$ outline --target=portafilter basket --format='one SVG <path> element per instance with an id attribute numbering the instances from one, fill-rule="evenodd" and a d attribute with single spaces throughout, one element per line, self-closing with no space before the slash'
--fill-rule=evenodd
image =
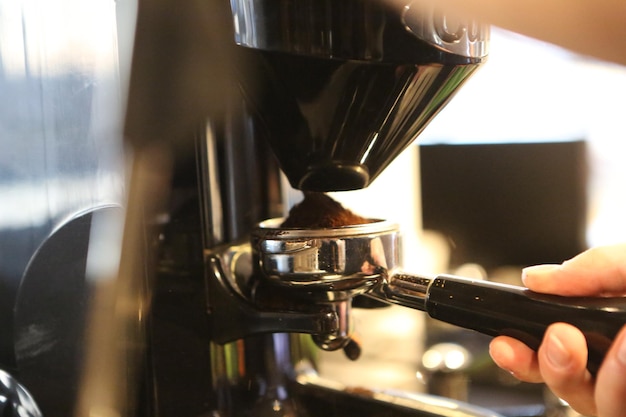
<path id="1" fill-rule="evenodd" d="M 311 291 L 360 293 L 366 291 L 379 281 L 381 272 L 396 269 L 400 263 L 399 247 L 401 242 L 398 224 L 382 220 L 374 220 L 370 223 L 332 228 L 309 229 L 305 228 L 282 228 L 282 217 L 262 222 L 252 235 L 253 252 L 263 276 L 274 284 L 290 287 L 301 287 Z"/>
<path id="2" fill-rule="evenodd" d="M 309 229 L 305 228 L 282 228 L 283 218 L 275 218 L 263 222 L 253 231 L 251 240 L 254 262 L 266 284 L 296 291 L 298 295 L 336 315 L 339 329 L 329 334 L 313 335 L 315 342 L 324 349 L 331 350 L 345 348 L 351 340 L 351 304 L 354 296 L 368 292 L 381 283 L 388 271 L 396 269 L 400 265 L 399 247 L 401 242 L 398 224 L 382 220 L 373 220 L 369 223 L 332 228 Z"/>

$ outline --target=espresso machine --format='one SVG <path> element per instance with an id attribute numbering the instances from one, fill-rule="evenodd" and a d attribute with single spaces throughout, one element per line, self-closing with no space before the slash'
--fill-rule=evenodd
<path id="1" fill-rule="evenodd" d="M 458 21 L 437 10 L 374 1 L 236 0 L 229 2 L 171 2 L 156 0 L 138 3 L 131 63 L 116 59 L 118 86 L 105 92 L 128 90 L 128 99 L 106 95 L 98 82 L 73 81 L 28 75 L 30 89 L 44 78 L 49 86 L 99 92 L 71 111 L 87 111 L 85 127 L 107 100 L 120 106 L 109 118 L 125 130 L 87 129 L 87 135 L 54 124 L 64 115 L 42 112 L 42 131 L 56 125 L 57 137 L 42 135 L 43 175 L 53 172 L 95 181 L 44 185 L 50 195 L 75 195 L 69 208 L 44 217 L 44 227 L 7 227 L 0 241 L 15 254 L 22 241 L 13 237 L 18 231 L 31 250 L 22 263 L 1 258 L 7 264 L 6 319 L 2 327 L 3 411 L 6 415 L 234 416 L 367 415 L 495 417 L 499 414 L 450 399 L 367 386 L 350 387 L 319 377 L 314 362 L 319 348 L 357 360 L 363 346 L 353 337 L 352 308 L 382 308 L 391 303 L 422 310 L 437 319 L 492 335 L 508 333 L 535 347 L 546 326 L 557 319 L 569 319 L 583 328 L 596 330 L 599 322 L 605 323 L 589 367 L 593 373 L 613 335 L 624 321 L 622 300 L 570 300 L 540 296 L 516 287 L 493 285 L 451 276 L 430 277 L 403 271 L 400 256 L 401 232 L 391 219 L 369 219 L 364 223 L 327 227 L 306 224 L 284 228 L 283 223 L 291 208 L 285 195 L 295 189 L 311 195 L 366 188 L 415 138 L 487 58 L 488 28 L 472 21 Z M 535 312 L 523 321 L 506 309 L 512 305 Z M 119 18 L 107 6 L 93 21 Z M 64 166 L 69 151 L 82 165 Z M 17 175 L 6 175 L 8 185 L 20 185 Z"/>

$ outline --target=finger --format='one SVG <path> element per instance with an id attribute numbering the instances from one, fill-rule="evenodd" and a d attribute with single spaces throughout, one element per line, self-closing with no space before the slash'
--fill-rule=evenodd
<path id="1" fill-rule="evenodd" d="M 522 278 L 525 285 L 534 291 L 571 296 L 626 295 L 626 264 L 623 260 L 626 256 L 626 244 L 616 245 L 592 248 L 567 261 L 560 265 L 541 265 L 525 268 L 522 273 Z"/>
<path id="2" fill-rule="evenodd" d="M 489 352 L 496 365 L 509 372 L 518 379 L 522 381 L 535 383 L 542 382 L 542 378 L 539 369 L 536 353 L 523 343 L 518 340 L 505 336 L 500 336 L 493 339 L 489 346 Z"/>
<path id="3" fill-rule="evenodd" d="M 562 323 L 557 323 L 548 328 L 538 352 L 539 367 L 543 378 L 548 387 L 558 396 L 569 403 L 572 408 L 585 415 L 595 415 L 594 384 L 591 376 L 586 369 L 587 353 L 586 341 L 582 333 L 573 326 Z"/>
<path id="4" fill-rule="evenodd" d="M 609 351 L 598 373 L 596 388 L 596 399 L 598 415 L 605 417 L 623 417 L 626 406 L 626 380 L 623 378 L 626 373 L 626 328 L 623 328 L 612 347 Z"/>

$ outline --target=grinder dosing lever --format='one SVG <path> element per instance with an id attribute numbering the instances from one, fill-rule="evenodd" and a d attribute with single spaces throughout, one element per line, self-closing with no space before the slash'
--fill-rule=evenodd
<path id="1" fill-rule="evenodd" d="M 536 293 L 525 288 L 493 282 L 446 275 L 431 277 L 404 273 L 400 269 L 400 238 L 398 226 L 390 222 L 380 221 L 365 224 L 323 229 L 281 228 L 282 219 L 273 219 L 262 223 L 253 235 L 253 250 L 263 278 L 272 283 L 294 289 L 301 288 L 308 294 L 315 294 L 314 288 L 323 288 L 328 295 L 343 287 L 350 288 L 348 295 L 361 293 L 382 301 L 424 311 L 435 319 L 492 336 L 503 335 L 514 337 L 536 350 L 540 344 L 547 327 L 552 323 L 565 322 L 574 325 L 584 333 L 589 350 L 587 369 L 595 374 L 618 331 L 626 324 L 626 298 L 575 298 Z M 353 288 L 359 281 L 365 285 L 359 292 Z"/>

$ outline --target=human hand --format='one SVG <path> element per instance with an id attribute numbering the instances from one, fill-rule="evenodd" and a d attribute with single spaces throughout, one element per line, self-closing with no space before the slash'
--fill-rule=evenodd
<path id="1" fill-rule="evenodd" d="M 520 341 L 504 336 L 494 338 L 490 345 L 490 353 L 495 363 L 502 368 L 509 371 L 520 380 L 528 382 L 544 382 L 558 396 L 569 403 L 573 409 L 584 415 L 603 417 L 624 417 L 626 413 L 626 333 L 626 327 L 620 331 L 604 360 L 594 380 L 586 369 L 587 347 L 584 335 L 576 328 L 566 323 L 555 323 L 548 328 L 541 345 L 536 353 Z M 522 276 L 524 284 L 533 291 L 568 296 L 626 296 L 626 244 L 591 248 L 561 265 L 539 265 L 524 269 Z"/>

